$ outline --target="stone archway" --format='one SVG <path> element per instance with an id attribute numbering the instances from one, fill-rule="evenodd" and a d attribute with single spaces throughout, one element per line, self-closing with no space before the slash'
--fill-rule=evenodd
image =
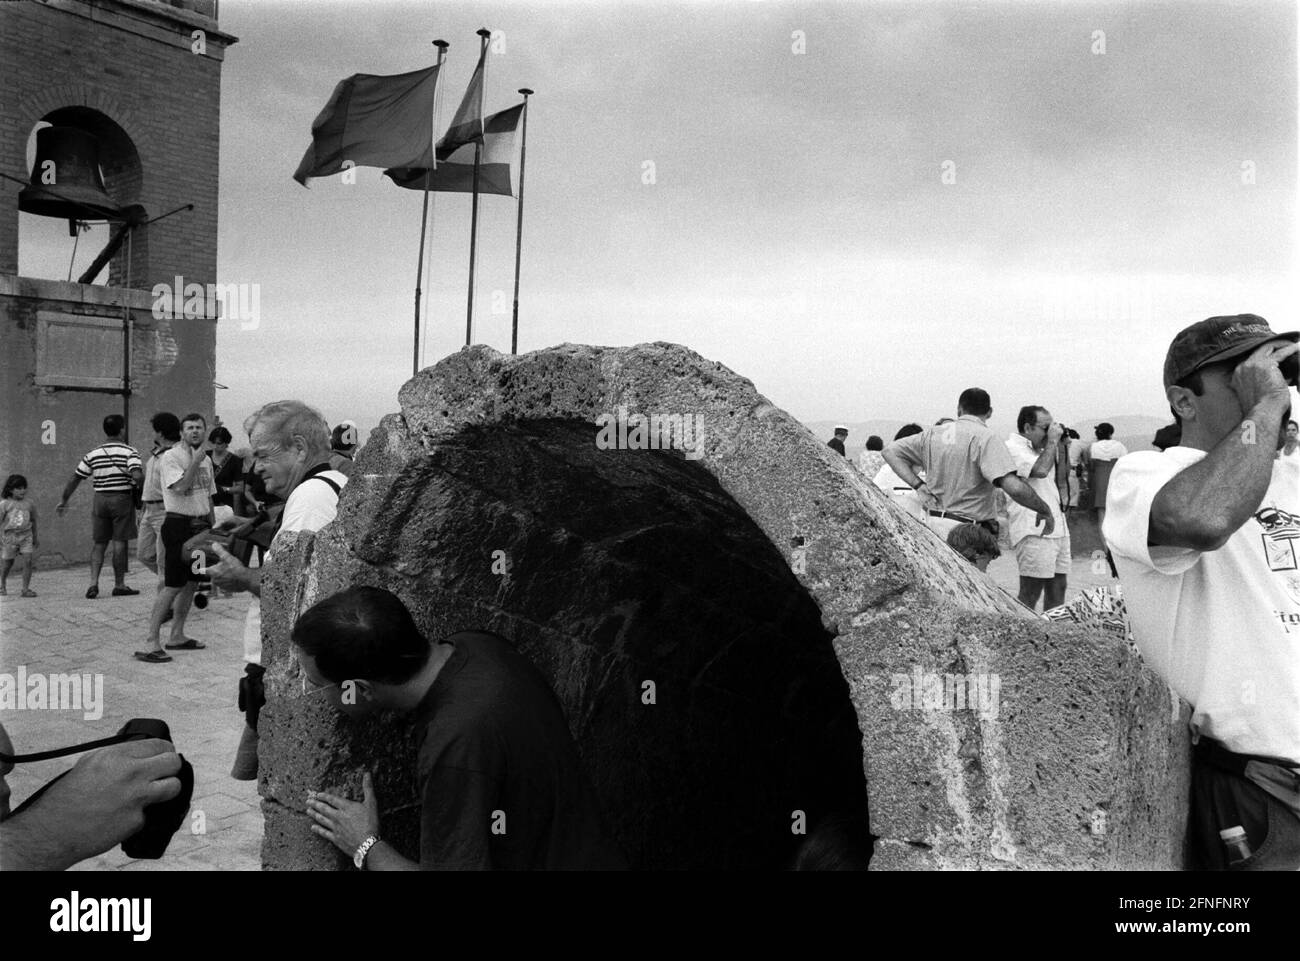
<path id="1" fill-rule="evenodd" d="M 791 852 L 794 811 L 816 818 L 835 810 L 865 819 L 861 791 L 865 769 L 877 868 L 1170 866 L 1178 863 L 1186 748 L 1167 691 L 1125 647 L 1076 630 L 1049 629 L 859 477 L 846 463 L 736 374 L 677 345 L 653 344 L 619 349 L 568 345 L 515 358 L 470 347 L 417 374 L 400 391 L 402 414 L 386 417 L 361 454 L 335 524 L 283 553 L 264 589 L 264 642 L 269 684 L 262 751 L 267 867 L 332 867 L 338 858 L 309 833 L 300 800 L 307 789 L 356 783 L 358 765 L 377 766 L 389 808 L 384 831 L 410 846 L 413 831 L 408 748 L 400 727 L 347 725 L 298 693 L 296 667 L 285 643 L 292 613 L 351 582 L 382 584 L 402 596 L 431 634 L 486 625 L 515 640 L 554 683 L 610 820 L 635 865 L 643 867 L 779 867 Z M 702 438 L 675 434 L 677 450 L 601 449 L 596 419 L 622 412 L 702 425 Z M 657 704 L 642 703 L 645 680 L 655 681 Z"/>

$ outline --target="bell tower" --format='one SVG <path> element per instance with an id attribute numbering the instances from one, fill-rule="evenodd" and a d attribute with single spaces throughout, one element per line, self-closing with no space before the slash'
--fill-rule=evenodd
<path id="1" fill-rule="evenodd" d="M 0 347 L 0 402 L 6 414 L 6 429 L 0 433 L 0 472 L 24 474 L 37 503 L 52 502 L 83 453 L 104 440 L 100 424 L 108 413 L 126 413 L 130 444 L 146 455 L 153 435 L 147 421 L 157 411 L 213 413 L 217 311 L 210 308 L 180 316 L 169 299 L 154 295 L 159 286 L 216 284 L 220 80 L 225 51 L 236 39 L 218 28 L 218 0 L 23 0 L 0 3 Z M 92 231 L 95 261 L 65 281 L 21 275 L 31 258 L 18 247 L 36 224 L 65 266 L 87 221 L 107 227 Z M 79 493 L 63 519 L 42 516 L 41 551 L 47 563 L 80 561 L 89 555 L 88 493 Z M 71 231 L 51 229 L 64 222 Z"/>

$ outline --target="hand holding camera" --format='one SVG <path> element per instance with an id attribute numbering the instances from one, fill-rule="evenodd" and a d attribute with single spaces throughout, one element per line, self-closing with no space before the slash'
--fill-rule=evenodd
<path id="1" fill-rule="evenodd" d="M 1300 344 L 1271 341 L 1261 345 L 1236 367 L 1231 379 L 1232 388 L 1239 398 L 1243 413 L 1247 414 L 1261 402 L 1274 402 L 1284 409 L 1289 409 L 1291 404 L 1290 389 L 1300 378 Z"/>

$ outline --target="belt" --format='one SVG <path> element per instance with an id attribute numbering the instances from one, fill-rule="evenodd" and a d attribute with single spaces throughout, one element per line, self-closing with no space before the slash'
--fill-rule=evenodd
<path id="1" fill-rule="evenodd" d="M 172 519 L 182 519 L 192 521 L 197 520 L 207 521 L 207 515 L 188 515 L 176 512 L 168 511 L 165 513 L 167 518 Z"/>
<path id="2" fill-rule="evenodd" d="M 966 523 L 979 523 L 972 518 L 955 512 L 935 510 L 932 509 L 928 511 L 929 515 L 941 518 L 953 519 Z"/>
<path id="3" fill-rule="evenodd" d="M 161 500 L 144 500 L 141 502 L 145 505 L 154 505 L 161 504 L 164 502 Z"/>
<path id="4" fill-rule="evenodd" d="M 1197 758 L 1212 766 L 1239 776 L 1245 776 L 1245 770 L 1248 763 L 1254 761 L 1281 768 L 1296 778 L 1300 787 L 1300 766 L 1287 759 L 1253 755 L 1240 754 L 1230 751 L 1220 742 L 1202 735 L 1193 750 Z"/>

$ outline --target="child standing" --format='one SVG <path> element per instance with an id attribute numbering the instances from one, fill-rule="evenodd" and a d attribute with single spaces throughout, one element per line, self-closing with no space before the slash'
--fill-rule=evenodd
<path id="1" fill-rule="evenodd" d="M 6 581 L 15 559 L 22 558 L 22 597 L 38 596 L 30 588 L 34 552 L 39 546 L 35 505 L 26 499 L 28 483 L 25 477 L 15 474 L 8 477 L 0 494 L 0 558 L 3 566 L 0 572 L 0 595 L 7 594 Z"/>

